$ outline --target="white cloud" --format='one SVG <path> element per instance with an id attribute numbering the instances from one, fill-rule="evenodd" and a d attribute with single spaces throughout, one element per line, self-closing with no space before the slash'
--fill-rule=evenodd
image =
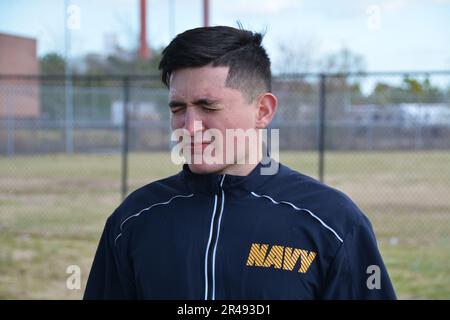
<path id="1" fill-rule="evenodd" d="M 276 14 L 287 11 L 297 9 L 301 7 L 302 1 L 298 0 L 276 0 L 278 1 L 270 0 L 248 0 L 246 1 L 228 1 L 226 6 L 224 9 L 230 13 L 249 14 Z"/>
<path id="2" fill-rule="evenodd" d="M 372 1 L 368 0 L 374 5 L 379 5 L 383 12 L 391 13 L 395 13 L 404 10 L 408 9 L 413 6 L 439 5 L 445 5 L 450 4 L 450 0 L 426 0 L 428 1 L 420 0 L 392 0 Z"/>
<path id="3" fill-rule="evenodd" d="M 450 4 L 450 0 L 432 0 L 433 3 L 438 4 Z"/>
<path id="4" fill-rule="evenodd" d="M 384 1 L 381 3 L 381 7 L 384 12 L 392 13 L 400 11 L 404 9 L 405 9 L 408 4 L 410 5 L 413 1 L 409 1 L 409 3 L 405 0 L 392 0 L 390 1 Z"/>

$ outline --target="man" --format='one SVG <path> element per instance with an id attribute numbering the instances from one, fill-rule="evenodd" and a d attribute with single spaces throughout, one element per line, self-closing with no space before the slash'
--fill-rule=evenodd
<path id="1" fill-rule="evenodd" d="M 227 139 L 227 128 L 259 132 L 269 126 L 277 108 L 277 99 L 271 92 L 270 60 L 261 44 L 262 36 L 249 31 L 227 27 L 208 27 L 189 30 L 177 36 L 164 51 L 160 65 L 162 80 L 168 87 L 172 130 L 183 133 L 177 138 L 190 138 L 182 150 L 184 157 L 190 159 L 179 174 L 149 184 L 132 193 L 108 219 L 94 260 L 84 297 L 88 299 L 395 299 L 395 294 L 378 249 L 370 222 L 347 196 L 281 164 L 273 174 L 262 174 L 267 165 L 262 163 L 264 152 L 246 145 L 243 152 L 234 154 L 235 145 L 226 143 L 239 141 L 237 136 Z M 246 136 L 246 142 L 261 145 L 260 135 L 256 134 L 256 140 Z"/>

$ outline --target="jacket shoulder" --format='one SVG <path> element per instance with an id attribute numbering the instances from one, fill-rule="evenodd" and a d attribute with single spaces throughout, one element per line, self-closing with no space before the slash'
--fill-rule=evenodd
<path id="1" fill-rule="evenodd" d="M 172 198 L 178 196 L 188 196 L 189 191 L 184 182 L 182 172 L 177 173 L 177 174 L 161 179 L 152 182 L 137 189 L 128 195 L 125 199 L 115 210 L 108 219 L 113 226 L 112 227 L 116 232 L 120 230 L 120 226 L 126 219 L 155 204 L 169 201 Z"/>
<path id="2" fill-rule="evenodd" d="M 328 185 L 324 184 L 313 178 L 280 164 L 280 169 L 274 184 L 268 189 L 279 199 L 293 204 L 299 208 L 306 209 L 333 229 L 342 239 L 355 227 L 360 225 L 371 228 L 369 220 L 361 210 L 348 195 L 341 191 Z"/>

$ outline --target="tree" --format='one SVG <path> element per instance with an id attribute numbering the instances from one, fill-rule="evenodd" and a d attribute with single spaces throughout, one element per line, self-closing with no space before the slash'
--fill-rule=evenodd
<path id="1" fill-rule="evenodd" d="M 386 105 L 384 104 L 414 103 L 418 102 L 427 103 L 438 103 L 444 101 L 445 94 L 443 90 L 436 86 L 432 85 L 428 77 L 422 81 L 412 78 L 406 74 L 398 86 L 380 82 L 377 83 L 369 97 L 371 103 Z"/>
<path id="2" fill-rule="evenodd" d="M 159 75 L 158 67 L 161 56 L 161 50 L 153 50 L 152 58 L 147 60 L 142 60 L 135 51 L 126 51 L 121 49 L 117 50 L 105 57 L 98 54 L 87 54 L 83 60 L 85 72 L 86 75 L 138 75 L 155 76 Z"/>
<path id="3" fill-rule="evenodd" d="M 65 73 L 65 59 L 60 55 L 56 53 L 49 53 L 40 58 L 40 73 L 43 75 L 64 75 Z"/>
<path id="4" fill-rule="evenodd" d="M 312 57 L 315 50 L 315 46 L 312 40 L 302 40 L 302 41 L 294 39 L 288 43 L 280 43 L 278 46 L 278 58 L 274 64 L 274 69 L 275 73 L 282 75 L 305 73 L 309 73 L 313 67 L 314 69 L 314 62 Z"/>
<path id="5" fill-rule="evenodd" d="M 331 73 L 332 75 L 327 77 L 326 87 L 329 98 L 333 107 L 329 109 L 329 116 L 337 119 L 341 117 L 345 117 L 345 108 L 348 104 L 355 103 L 363 103 L 364 97 L 361 91 L 360 78 L 359 76 L 348 76 L 347 73 L 364 73 L 366 64 L 365 60 L 363 56 L 351 51 L 349 48 L 344 47 L 336 52 L 328 55 L 319 62 L 319 68 L 321 72 L 327 74 Z"/>
<path id="6" fill-rule="evenodd" d="M 419 100 L 423 95 L 424 91 L 422 85 L 418 80 L 409 78 L 409 76 L 405 76 L 403 80 L 405 88 L 405 91 L 410 94 L 414 97 L 414 100 Z"/>
<path id="7" fill-rule="evenodd" d="M 319 62 L 319 67 L 322 73 L 335 73 L 339 74 L 350 73 L 360 73 L 364 72 L 366 67 L 366 63 L 364 57 L 356 53 L 352 52 L 349 48 L 343 47 L 338 51 L 327 56 Z"/>
<path id="8" fill-rule="evenodd" d="M 59 88 L 52 85 L 48 85 L 46 81 L 42 81 L 40 87 L 40 94 L 42 114 L 44 118 L 55 120 L 63 118 L 63 107 L 65 103 L 65 94 L 64 90 L 60 90 Z M 65 75 L 65 61 L 63 57 L 56 53 L 49 53 L 40 58 L 40 69 L 41 75 L 47 76 L 50 75 Z"/>

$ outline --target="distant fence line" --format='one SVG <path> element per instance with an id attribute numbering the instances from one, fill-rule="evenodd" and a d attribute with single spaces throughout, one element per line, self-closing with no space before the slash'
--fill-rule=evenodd
<path id="1" fill-rule="evenodd" d="M 300 74 L 276 76 L 273 80 L 273 91 L 279 100 L 279 108 L 271 127 L 280 129 L 280 150 L 319 150 L 319 177 L 323 179 L 324 169 L 323 159 L 326 150 L 427 150 L 431 149 L 450 150 L 450 71 L 430 71 L 426 72 L 386 72 L 331 74 Z M 161 85 L 159 77 L 138 75 L 94 76 L 71 76 L 72 90 L 67 90 L 65 83 L 66 77 L 61 75 L 0 75 L 0 156 L 55 153 L 93 153 L 122 152 L 123 192 L 126 193 L 127 168 L 127 156 L 130 151 L 145 151 L 168 150 L 170 133 L 170 114 L 167 106 L 168 90 Z"/>

